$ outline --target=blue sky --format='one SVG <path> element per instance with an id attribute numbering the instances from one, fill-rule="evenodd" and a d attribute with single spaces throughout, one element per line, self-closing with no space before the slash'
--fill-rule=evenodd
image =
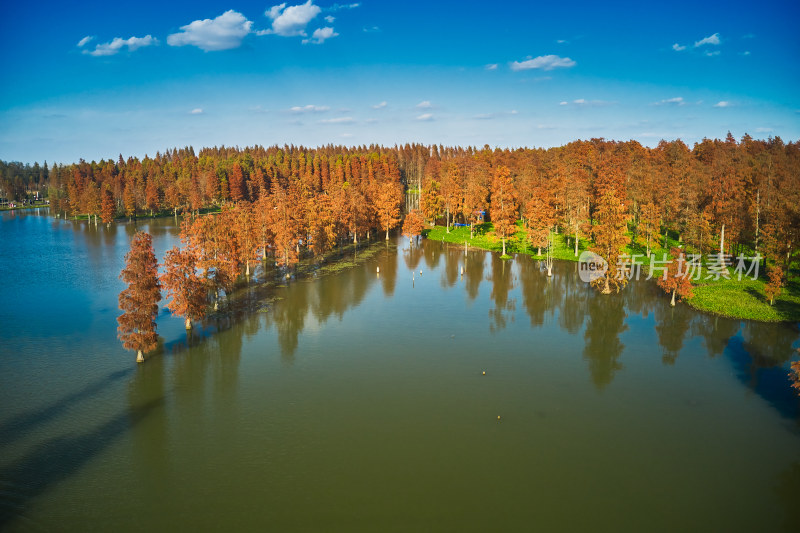
<path id="1" fill-rule="evenodd" d="M 243 2 L 221 1 L 109 3 L 4 3 L 0 15 L 0 160 L 67 162 L 150 154 L 177 146 L 250 145 L 393 144 L 409 142 L 483 146 L 557 146 L 578 138 L 635 139 L 648 146 L 679 137 L 690 144 L 705 137 L 780 136 L 786 141 L 800 139 L 799 2 L 655 3 L 456 2 L 374 1 L 335 4 L 329 1 Z"/>

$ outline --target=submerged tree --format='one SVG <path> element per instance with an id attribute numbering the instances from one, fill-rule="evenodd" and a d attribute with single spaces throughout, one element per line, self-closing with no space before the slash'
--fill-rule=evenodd
<path id="1" fill-rule="evenodd" d="M 132 240 L 130 252 L 125 256 L 126 264 L 119 277 L 128 285 L 119 295 L 119 307 L 124 313 L 118 317 L 118 338 L 123 342 L 123 348 L 137 351 L 137 362 L 144 362 L 143 353 L 150 351 L 157 346 L 156 319 L 158 312 L 158 303 L 161 299 L 160 286 L 158 276 L 158 264 L 153 250 L 151 235 L 140 231 L 135 234 Z"/>
<path id="2" fill-rule="evenodd" d="M 607 261 L 608 267 L 604 277 L 595 280 L 594 284 L 604 294 L 609 294 L 614 290 L 618 292 L 627 283 L 627 278 L 619 273 L 618 262 L 620 251 L 627 243 L 626 231 L 627 227 L 627 218 L 624 205 L 613 189 L 609 189 L 600 197 L 597 208 L 596 215 L 597 224 L 593 227 L 595 238 L 595 244 L 594 251 Z"/>
<path id="3" fill-rule="evenodd" d="M 196 269 L 197 255 L 191 248 L 181 249 L 176 246 L 166 252 L 163 265 L 165 271 L 160 277 L 161 284 L 167 292 L 168 303 L 166 305 L 173 315 L 185 318 L 185 326 L 187 330 L 192 329 L 192 320 L 200 320 L 206 315 L 206 306 L 207 286 L 206 279 L 198 275 Z"/>
<path id="4" fill-rule="evenodd" d="M 413 242 L 415 238 L 421 234 L 424 227 L 424 221 L 418 210 L 413 210 L 407 214 L 404 222 L 402 232 L 404 236 L 408 236 L 411 240 Z"/>
<path id="5" fill-rule="evenodd" d="M 678 248 L 672 248 L 670 252 L 672 259 L 664 273 L 657 281 L 658 286 L 662 288 L 666 294 L 671 293 L 671 300 L 670 305 L 675 307 L 676 296 L 682 300 L 693 297 L 691 281 L 684 266 L 686 262 L 684 254 L 682 250 Z"/>

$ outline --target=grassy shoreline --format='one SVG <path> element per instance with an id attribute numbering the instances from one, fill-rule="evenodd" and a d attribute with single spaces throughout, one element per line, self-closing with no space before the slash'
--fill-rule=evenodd
<path id="1" fill-rule="evenodd" d="M 731 279 L 705 280 L 706 274 L 705 267 L 701 273 L 701 279 L 694 284 L 694 296 L 685 302 L 691 307 L 702 312 L 735 319 L 743 319 L 764 322 L 800 322 L 800 276 L 791 270 L 786 284 L 772 306 L 768 302 L 764 290 L 766 283 L 766 275 L 762 266 L 757 280 L 743 276 L 740 282 L 730 268 Z M 451 228 L 449 234 L 444 226 L 434 226 L 425 230 L 426 238 L 463 246 L 466 241 L 469 246 L 497 253 L 502 253 L 502 243 L 491 234 L 491 224 L 478 225 L 471 239 L 469 227 Z M 554 234 L 553 258 L 561 260 L 579 261 L 574 252 L 574 240 L 567 244 L 567 237 L 562 234 Z M 525 245 L 525 232 L 520 229 L 513 238 L 507 239 L 506 244 L 507 254 L 515 253 L 544 258 L 536 254 L 537 250 Z M 631 255 L 639 254 L 643 257 L 636 262 L 644 265 L 643 274 L 647 271 L 648 260 L 644 257 L 646 251 L 640 248 L 627 246 L 625 252 Z M 669 250 L 655 246 L 651 252 L 660 259 Z M 588 248 L 588 241 L 581 239 L 579 243 L 578 254 Z M 678 245 L 674 240 L 668 238 L 669 246 Z"/>

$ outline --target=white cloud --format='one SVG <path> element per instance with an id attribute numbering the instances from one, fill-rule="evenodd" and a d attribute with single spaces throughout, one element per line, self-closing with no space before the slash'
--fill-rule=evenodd
<path id="1" fill-rule="evenodd" d="M 353 3 L 349 4 L 335 4 L 328 8 L 327 7 L 327 11 L 333 11 L 333 12 L 345 9 L 352 9 L 356 8 L 360 6 L 360 3 Z"/>
<path id="2" fill-rule="evenodd" d="M 515 61 L 510 64 L 512 71 L 519 71 L 533 69 L 542 69 L 548 71 L 557 68 L 569 68 L 576 65 L 575 61 L 567 57 L 560 57 L 556 55 L 547 55 L 520 61 Z"/>
<path id="3" fill-rule="evenodd" d="M 190 111 L 190 114 L 195 115 L 203 114 L 204 112 L 205 111 L 201 108 L 195 108 Z"/>
<path id="4" fill-rule="evenodd" d="M 720 108 L 732 107 L 730 106 L 732 105 L 730 101 L 719 101 L 719 102 L 713 105 L 713 107 Z"/>
<path id="5" fill-rule="evenodd" d="M 368 33 L 377 33 L 381 31 L 379 27 L 377 26 L 373 26 L 371 27 L 365 27 L 363 28 L 363 32 Z"/>
<path id="6" fill-rule="evenodd" d="M 745 51 L 740 55 L 747 56 L 751 55 L 751 52 L 749 51 Z"/>
<path id="7" fill-rule="evenodd" d="M 556 43 L 561 44 L 567 44 L 568 42 L 567 40 L 563 39 L 560 39 L 556 40 Z"/>
<path id="8" fill-rule="evenodd" d="M 433 107 L 431 103 L 432 102 L 425 100 L 427 101 L 422 101 L 415 106 L 416 108 L 421 109 L 429 109 Z"/>
<path id="9" fill-rule="evenodd" d="M 707 51 L 703 54 L 709 57 L 720 55 L 722 53 L 718 50 L 714 50 L 716 51 Z"/>
<path id="10" fill-rule="evenodd" d="M 660 101 L 653 104 L 658 106 L 665 105 L 681 106 L 685 105 L 685 100 L 681 97 L 672 97 L 674 98 L 665 99 Z"/>
<path id="11" fill-rule="evenodd" d="M 496 115 L 492 113 L 487 113 L 483 114 L 479 114 L 472 117 L 475 119 L 480 120 L 488 120 L 493 119 L 497 116 Z"/>
<path id="12" fill-rule="evenodd" d="M 425 113 L 416 117 L 416 120 L 421 121 L 432 121 L 434 116 L 430 113 Z"/>
<path id="13" fill-rule="evenodd" d="M 127 39 L 123 39 L 118 37 L 107 43 L 98 44 L 93 51 L 85 50 L 82 53 L 94 56 L 108 56 L 117 54 L 123 47 L 127 47 L 129 51 L 134 51 L 140 48 L 158 44 L 158 40 L 149 35 L 143 37 L 131 37 Z"/>
<path id="14" fill-rule="evenodd" d="M 305 105 L 307 106 L 294 106 L 289 109 L 289 111 L 296 114 L 301 113 L 307 113 L 311 112 L 312 113 L 325 112 L 331 109 L 327 106 Z"/>
<path id="15" fill-rule="evenodd" d="M 86 36 L 80 40 L 77 44 L 78 47 L 82 47 L 86 45 L 89 42 L 94 39 L 94 36 Z"/>
<path id="16" fill-rule="evenodd" d="M 571 105 L 578 107 L 602 107 L 614 104 L 616 102 L 612 102 L 603 100 L 587 100 L 582 98 L 580 99 L 576 99 L 571 102 L 563 101 L 559 103 L 560 106 L 564 106 Z"/>
<path id="17" fill-rule="evenodd" d="M 304 4 L 286 7 L 286 3 L 274 6 L 265 12 L 265 15 L 272 20 L 272 28 L 258 33 L 261 34 L 271 33 L 286 37 L 295 36 L 306 36 L 306 28 L 309 22 L 315 18 L 321 11 L 320 7 L 313 4 L 311 0 L 309 0 Z"/>
<path id="18" fill-rule="evenodd" d="M 352 117 L 335 117 L 337 118 L 324 119 L 319 121 L 320 124 L 347 124 L 355 122 Z"/>
<path id="19" fill-rule="evenodd" d="M 498 66 L 497 62 L 493 64 L 487 64 L 485 67 L 485 69 L 490 71 L 497 70 Z"/>
<path id="20" fill-rule="evenodd" d="M 241 47 L 242 40 L 251 32 L 252 22 L 248 20 L 239 12 L 230 10 L 213 19 L 196 20 L 180 28 L 180 32 L 168 35 L 167 42 L 170 46 L 181 46 L 188 45 L 195 46 L 207 52 L 231 49 Z"/>
<path id="21" fill-rule="evenodd" d="M 325 16 L 324 18 L 327 23 L 331 24 L 335 21 L 335 17 L 328 15 L 329 16 Z"/>
<path id="22" fill-rule="evenodd" d="M 324 28 L 319 28 L 314 31 L 310 39 L 303 39 L 302 42 L 304 44 L 310 43 L 315 44 L 322 44 L 326 40 L 338 36 L 339 34 L 335 32 L 332 27 L 322 27 Z"/>
<path id="23" fill-rule="evenodd" d="M 719 45 L 721 41 L 720 40 L 719 33 L 715 33 L 698 41 L 694 42 L 694 47 L 698 47 L 706 45 Z"/>
<path id="24" fill-rule="evenodd" d="M 773 129 L 772 128 L 764 127 L 757 127 L 755 130 L 756 133 L 769 133 L 773 131 Z"/>
<path id="25" fill-rule="evenodd" d="M 383 101 L 378 104 L 376 104 L 371 107 L 374 109 L 382 109 L 386 107 L 388 105 L 386 101 Z"/>
<path id="26" fill-rule="evenodd" d="M 684 45 L 679 45 L 678 43 L 674 43 L 671 48 L 675 51 L 682 51 L 686 49 L 686 46 Z"/>

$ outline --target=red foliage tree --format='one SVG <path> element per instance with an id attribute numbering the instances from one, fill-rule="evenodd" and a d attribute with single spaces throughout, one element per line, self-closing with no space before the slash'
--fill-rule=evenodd
<path id="1" fill-rule="evenodd" d="M 502 254 L 506 256 L 506 239 L 513 234 L 516 228 L 517 212 L 518 208 L 517 203 L 513 180 L 511 176 L 509 168 L 505 166 L 498 166 L 493 172 L 490 211 L 490 215 L 496 236 L 502 240 Z"/>
<path id="2" fill-rule="evenodd" d="M 192 329 L 192 320 L 200 320 L 206 315 L 206 305 L 207 287 L 206 280 L 197 274 L 196 266 L 197 262 L 197 254 L 190 246 L 184 249 L 174 247 L 166 252 L 163 265 L 165 271 L 160 277 L 160 281 L 167 293 L 168 302 L 166 306 L 174 316 L 180 316 L 185 318 L 185 326 L 187 330 Z"/>
<path id="3" fill-rule="evenodd" d="M 769 280 L 768 284 L 765 287 L 765 293 L 771 305 L 773 305 L 775 299 L 781 292 L 781 288 L 784 283 L 784 276 L 782 268 L 776 264 L 770 269 L 768 274 Z"/>
<path id="4" fill-rule="evenodd" d="M 421 234 L 424 228 L 424 221 L 422 216 L 418 210 L 412 210 L 406 215 L 402 231 L 403 235 L 409 237 L 412 242 Z"/>
<path id="5" fill-rule="evenodd" d="M 124 348 L 137 351 L 137 362 L 144 362 L 143 353 L 150 351 L 157 346 L 156 319 L 158 312 L 158 303 L 161 299 L 160 286 L 158 276 L 158 264 L 153 250 L 151 235 L 140 231 L 135 234 L 132 240 L 130 252 L 125 256 L 126 266 L 119 276 L 128 286 L 119 294 L 119 307 L 124 313 L 118 317 L 118 336 Z"/>
<path id="6" fill-rule="evenodd" d="M 113 222 L 116 209 L 112 191 L 107 186 L 103 188 L 101 204 L 101 218 L 103 222 L 109 225 Z"/>
<path id="7" fill-rule="evenodd" d="M 672 259 L 665 272 L 657 281 L 658 286 L 666 293 L 671 295 L 671 306 L 675 307 L 676 296 L 682 300 L 693 297 L 691 280 L 687 274 L 685 266 L 686 262 L 684 254 L 682 250 L 678 248 L 672 248 L 670 252 Z"/>
<path id="8" fill-rule="evenodd" d="M 375 200 L 375 206 L 381 226 L 385 231 L 385 239 L 389 240 L 389 231 L 399 223 L 400 219 L 400 208 L 403 198 L 402 187 L 398 182 L 387 180 L 383 180 L 378 186 L 377 196 Z"/>
<path id="9" fill-rule="evenodd" d="M 614 288 L 617 292 L 626 284 L 627 278 L 618 274 L 618 259 L 621 251 L 627 242 L 626 230 L 628 217 L 626 213 L 624 205 L 613 188 L 609 188 L 600 197 L 595 213 L 596 223 L 593 229 L 596 244 L 592 249 L 607 261 L 608 267 L 604 277 L 596 279 L 593 283 L 604 294 L 610 294 Z"/>

